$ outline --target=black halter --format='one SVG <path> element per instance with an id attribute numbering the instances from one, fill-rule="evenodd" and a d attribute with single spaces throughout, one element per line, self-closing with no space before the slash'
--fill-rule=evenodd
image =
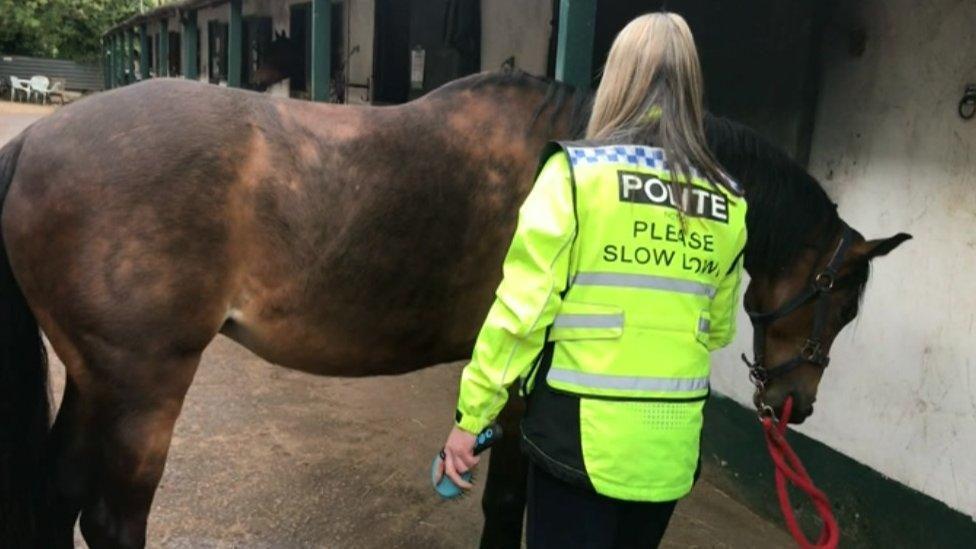
<path id="1" fill-rule="evenodd" d="M 762 313 L 746 309 L 754 327 L 754 361 L 750 362 L 744 353 L 741 357 L 750 370 L 750 379 L 761 391 L 770 380 L 783 375 L 806 363 L 810 363 L 823 368 L 827 367 L 830 359 L 822 340 L 823 333 L 827 324 L 829 308 L 829 298 L 837 278 L 838 271 L 854 239 L 854 231 L 845 223 L 842 234 L 836 249 L 824 270 L 814 276 L 806 290 L 792 298 L 774 311 Z M 812 330 L 803 347 L 797 355 L 774 368 L 763 367 L 766 330 L 769 324 L 792 313 L 811 301 L 815 301 L 814 317 Z"/>

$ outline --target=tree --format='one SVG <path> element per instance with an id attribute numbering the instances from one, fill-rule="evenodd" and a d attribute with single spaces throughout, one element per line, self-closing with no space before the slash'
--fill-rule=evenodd
<path id="1" fill-rule="evenodd" d="M 101 35 L 111 27 L 139 11 L 141 5 L 149 2 L 137 0 L 0 0 L 0 53 L 86 61 L 92 61 L 100 56 Z"/>

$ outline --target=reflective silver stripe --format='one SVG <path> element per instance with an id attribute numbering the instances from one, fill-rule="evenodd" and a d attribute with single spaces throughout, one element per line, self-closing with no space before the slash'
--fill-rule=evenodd
<path id="1" fill-rule="evenodd" d="M 699 324 L 698 328 L 699 332 L 710 332 L 710 320 L 703 317 L 699 319 Z"/>
<path id="2" fill-rule="evenodd" d="M 586 387 L 600 389 L 633 390 L 667 392 L 682 392 L 704 390 L 709 388 L 709 381 L 708 377 L 700 378 L 671 378 L 626 376 L 586 373 L 573 370 L 561 369 L 554 366 L 550 369 L 547 378 L 553 381 L 560 381 Z"/>
<path id="3" fill-rule="evenodd" d="M 623 314 L 560 314 L 555 317 L 553 324 L 553 328 L 617 328 L 623 326 Z"/>
<path id="4" fill-rule="evenodd" d="M 713 298 L 716 292 L 716 288 L 710 285 L 694 281 L 650 275 L 622 273 L 613 273 L 581 272 L 574 277 L 573 284 L 591 286 L 605 286 L 653 289 L 707 296 Z"/>

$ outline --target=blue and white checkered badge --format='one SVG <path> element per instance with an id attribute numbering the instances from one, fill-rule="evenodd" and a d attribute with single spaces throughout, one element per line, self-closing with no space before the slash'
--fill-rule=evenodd
<path id="1" fill-rule="evenodd" d="M 589 165 L 603 163 L 626 163 L 650 169 L 659 170 L 667 169 L 665 158 L 665 153 L 662 149 L 654 147 L 637 145 L 616 145 L 612 146 L 588 147 L 567 147 L 571 162 L 574 166 L 585 164 Z"/>

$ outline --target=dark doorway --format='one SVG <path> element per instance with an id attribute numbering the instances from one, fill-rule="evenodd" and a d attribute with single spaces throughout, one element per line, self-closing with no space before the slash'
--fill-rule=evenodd
<path id="1" fill-rule="evenodd" d="M 546 76 L 555 79 L 555 64 L 557 55 L 558 43 L 559 22 L 560 0 L 551 0 L 550 38 L 549 38 L 547 59 Z"/>
<path id="2" fill-rule="evenodd" d="M 228 34 L 229 24 L 217 21 L 208 21 L 208 81 L 214 84 L 218 84 L 227 80 L 228 72 L 227 68 L 228 56 Z"/>
<path id="3" fill-rule="evenodd" d="M 156 65 L 155 61 L 156 57 L 154 45 L 154 36 L 149 36 L 147 41 L 146 46 L 148 57 L 148 69 L 151 74 L 156 74 Z M 142 70 L 142 67 L 139 68 Z M 140 48 L 142 47 L 140 44 Z"/>
<path id="4" fill-rule="evenodd" d="M 256 89 L 257 85 L 254 81 L 256 72 L 261 66 L 272 39 L 272 18 L 262 16 L 250 16 L 243 18 L 243 38 L 244 48 L 242 58 L 242 77 L 243 87 L 250 89 Z"/>
<path id="5" fill-rule="evenodd" d="M 178 76 L 182 75 L 181 48 L 182 44 L 181 37 L 181 33 L 177 32 L 169 32 L 169 43 L 168 64 L 169 76 Z"/>
<path id="6" fill-rule="evenodd" d="M 290 5 L 290 18 L 289 37 L 298 48 L 296 50 L 299 57 L 295 65 L 304 67 L 303 71 L 291 77 L 289 87 L 291 97 L 306 99 L 310 96 L 308 86 L 310 71 L 311 44 L 309 38 L 311 33 L 310 2 Z"/>
<path id="7" fill-rule="evenodd" d="M 409 44 L 410 48 L 422 47 L 425 52 L 425 58 L 422 88 L 410 90 L 410 98 L 418 97 L 450 81 L 480 70 L 481 21 L 480 20 L 480 0 L 414 0 L 410 2 L 411 8 Z"/>
<path id="8" fill-rule="evenodd" d="M 410 2 L 402 0 L 376 0 L 375 6 L 374 45 L 374 73 L 375 85 L 373 99 L 374 103 L 402 103 L 408 100 L 410 80 Z"/>
<path id="9" fill-rule="evenodd" d="M 480 0 L 377 0 L 375 13 L 374 68 L 376 85 L 374 101 L 386 103 L 400 103 L 428 92 L 447 82 L 480 70 L 481 27 Z M 413 49 L 423 50 L 424 63 L 421 87 L 411 89 L 411 53 Z"/>
<path id="10" fill-rule="evenodd" d="M 330 102 L 345 103 L 347 76 L 345 69 L 346 49 L 346 41 L 344 32 L 345 26 L 345 1 L 331 3 L 330 34 L 330 73 L 332 93 L 330 98 Z"/>
<path id="11" fill-rule="evenodd" d="M 201 46 L 202 42 L 201 33 L 198 31 L 196 34 L 196 55 L 194 60 L 196 72 L 198 78 L 202 75 L 201 71 L 202 63 L 202 51 Z"/>
<path id="12" fill-rule="evenodd" d="M 755 128 L 788 151 L 798 160 L 805 163 L 809 154 L 818 76 L 816 63 L 827 3 L 816 0 L 752 0 L 748 2 L 730 2 L 718 0 L 672 0 L 665 3 L 667 10 L 684 16 L 694 33 L 706 82 L 706 104 L 712 112 L 739 120 Z M 662 9 L 663 1 L 599 0 L 597 7 L 593 60 L 594 87 L 598 81 L 612 41 L 621 28 L 637 15 Z"/>
<path id="13" fill-rule="evenodd" d="M 159 55 L 161 51 L 160 40 L 161 33 L 154 33 L 153 36 L 153 62 L 151 65 L 154 75 L 155 76 L 161 76 L 161 64 L 159 61 Z"/>

